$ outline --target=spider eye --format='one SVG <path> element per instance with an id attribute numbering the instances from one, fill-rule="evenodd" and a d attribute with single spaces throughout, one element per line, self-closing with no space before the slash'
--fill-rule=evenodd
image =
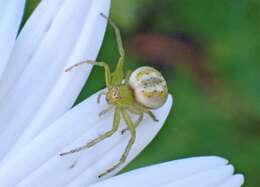
<path id="1" fill-rule="evenodd" d="M 129 86 L 133 89 L 136 101 L 146 107 L 154 109 L 161 107 L 165 102 L 167 98 L 168 94 L 168 89 L 166 80 L 164 78 L 160 72 L 152 67 L 145 66 L 137 69 L 131 74 L 129 81 Z"/>

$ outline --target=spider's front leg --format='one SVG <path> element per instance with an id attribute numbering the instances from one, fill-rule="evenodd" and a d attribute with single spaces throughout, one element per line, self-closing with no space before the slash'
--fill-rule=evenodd
<path id="1" fill-rule="evenodd" d="M 113 135 L 117 130 L 119 126 L 120 120 L 120 113 L 119 109 L 116 108 L 115 110 L 114 117 L 113 126 L 111 130 L 107 132 L 106 132 L 98 137 L 89 142 L 82 146 L 71 150 L 67 152 L 61 153 L 60 156 L 63 156 L 75 153 L 91 147 L 102 141 L 107 138 Z"/>
<path id="2" fill-rule="evenodd" d="M 100 103 L 101 99 L 102 96 L 105 95 L 106 95 L 106 91 L 103 91 L 99 93 L 97 99 L 97 103 Z"/>
<path id="3" fill-rule="evenodd" d="M 127 125 L 129 130 L 131 134 L 131 137 L 127 145 L 125 150 L 120 159 L 118 163 L 109 169 L 105 172 L 101 174 L 98 176 L 99 178 L 102 177 L 107 174 L 121 166 L 123 164 L 124 164 L 134 143 L 136 138 L 136 133 L 134 125 L 130 117 L 124 109 L 121 109 L 121 113 L 126 124 Z"/>

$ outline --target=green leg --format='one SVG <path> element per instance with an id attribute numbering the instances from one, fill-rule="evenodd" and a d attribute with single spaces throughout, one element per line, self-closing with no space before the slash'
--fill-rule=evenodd
<path id="1" fill-rule="evenodd" d="M 99 113 L 99 116 L 101 116 L 105 114 L 114 108 L 114 106 L 110 105 L 112 106 L 110 106 Z"/>
<path id="2" fill-rule="evenodd" d="M 60 156 L 64 156 L 66 155 L 75 153 L 91 147 L 102 141 L 107 138 L 113 135 L 117 130 L 119 126 L 120 118 L 120 111 L 117 109 L 116 108 L 114 115 L 114 119 L 113 126 L 111 130 L 101 135 L 95 139 L 89 142 L 83 146 L 79 147 L 68 152 L 62 153 L 61 152 Z"/>
<path id="3" fill-rule="evenodd" d="M 148 110 L 146 113 L 156 122 L 160 121 L 156 118 L 156 117 L 154 113 L 152 111 Z"/>
<path id="4" fill-rule="evenodd" d="M 132 73 L 132 72 L 133 71 L 129 70 L 126 75 L 125 80 L 125 84 L 128 84 L 129 82 L 130 77 Z"/>
<path id="5" fill-rule="evenodd" d="M 119 53 L 122 58 L 126 57 L 125 56 L 125 51 L 124 51 L 122 39 L 120 31 L 116 24 L 109 18 L 102 13 L 101 12 L 101 16 L 105 18 L 113 28 L 115 32 L 117 42 L 118 46 Z"/>
<path id="6" fill-rule="evenodd" d="M 130 108 L 127 110 L 134 114 L 139 115 L 138 119 L 137 120 L 134 124 L 135 129 L 140 125 L 143 120 L 143 117 L 144 115 L 142 111 L 137 110 Z M 127 128 L 126 128 L 122 130 L 121 133 L 122 135 L 129 129 Z"/>
<path id="7" fill-rule="evenodd" d="M 120 84 L 121 82 L 124 78 L 124 73 L 123 68 L 125 60 L 125 53 L 122 40 L 121 34 L 119 29 L 115 23 L 109 18 L 102 13 L 101 12 L 101 16 L 105 18 L 113 28 L 115 32 L 117 44 L 118 45 L 118 49 L 120 56 L 120 57 L 117 64 L 116 68 L 112 76 L 112 84 L 115 85 Z"/>
<path id="8" fill-rule="evenodd" d="M 109 65 L 108 67 L 107 63 L 103 62 L 87 61 L 85 61 L 75 64 L 72 66 L 66 69 L 65 72 L 68 72 L 75 68 L 84 64 L 89 64 L 102 67 L 105 69 L 105 76 L 106 86 L 109 87 L 111 86 L 111 75 Z"/>
<path id="9" fill-rule="evenodd" d="M 140 110 L 145 113 L 149 115 L 147 116 L 150 116 L 154 121 L 158 122 L 159 121 L 156 117 L 154 113 L 150 110 L 146 108 L 139 105 L 135 105 L 134 108 L 137 108 L 135 109 Z"/>
<path id="10" fill-rule="evenodd" d="M 134 143 L 136 138 L 136 133 L 134 125 L 131 119 L 125 110 L 121 110 L 121 113 L 125 122 L 128 127 L 129 130 L 131 134 L 131 137 L 124 152 L 121 157 L 118 163 L 109 169 L 105 172 L 99 175 L 99 177 L 101 177 L 107 174 L 116 169 L 123 164 L 124 164 Z"/>
<path id="11" fill-rule="evenodd" d="M 107 94 L 105 93 L 107 92 L 103 91 L 99 93 L 97 99 L 97 103 L 100 103 L 101 99 L 102 96 Z"/>

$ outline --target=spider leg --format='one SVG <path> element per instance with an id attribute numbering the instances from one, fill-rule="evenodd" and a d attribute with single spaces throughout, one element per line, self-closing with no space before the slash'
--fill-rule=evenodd
<path id="1" fill-rule="evenodd" d="M 141 123 L 143 120 L 143 114 L 144 113 L 140 114 L 139 118 L 137 120 L 134 124 L 134 128 L 136 129 Z M 122 130 L 121 133 L 122 135 L 127 131 L 130 129 L 126 128 Z"/>
<path id="2" fill-rule="evenodd" d="M 142 106 L 138 105 L 134 105 L 134 108 L 138 109 L 145 113 L 149 116 L 156 122 L 160 121 L 156 118 L 156 117 L 154 113 L 150 110 Z"/>
<path id="3" fill-rule="evenodd" d="M 121 34 L 119 29 L 115 23 L 108 17 L 102 13 L 101 12 L 101 16 L 106 19 L 113 28 L 115 32 L 117 42 L 119 54 L 121 55 L 119 56 L 123 58 L 125 57 L 125 53 L 122 40 Z"/>
<path id="4" fill-rule="evenodd" d="M 101 116 L 105 114 L 114 108 L 114 106 L 112 105 L 110 106 L 99 113 L 99 116 Z"/>
<path id="5" fill-rule="evenodd" d="M 113 135 L 117 130 L 119 126 L 120 118 L 120 113 L 119 109 L 116 108 L 114 115 L 114 119 L 113 126 L 111 130 L 103 134 L 89 142 L 82 146 L 71 150 L 67 152 L 61 153 L 60 156 L 63 156 L 75 153 L 91 147 L 102 141 L 107 138 Z"/>
<path id="6" fill-rule="evenodd" d="M 125 150 L 120 159 L 118 163 L 103 173 L 98 176 L 99 178 L 102 177 L 107 174 L 116 169 L 123 164 L 124 164 L 134 143 L 136 138 L 136 133 L 134 125 L 130 117 L 124 109 L 121 109 L 121 113 L 124 120 L 131 134 L 131 137 L 127 145 Z"/>
<path id="7" fill-rule="evenodd" d="M 146 113 L 156 122 L 160 121 L 156 118 L 156 117 L 154 113 L 150 110 L 149 109 Z"/>
<path id="8" fill-rule="evenodd" d="M 97 99 L 97 103 L 100 103 L 101 97 L 104 95 L 106 95 L 106 91 L 103 91 L 99 93 Z"/>
<path id="9" fill-rule="evenodd" d="M 108 17 L 101 13 L 101 16 L 105 18 L 113 28 L 115 32 L 117 44 L 118 45 L 118 49 L 120 57 L 118 61 L 117 65 L 113 74 L 112 75 L 112 84 L 115 85 L 119 84 L 123 81 L 124 77 L 124 73 L 123 68 L 125 61 L 125 51 L 123 45 L 121 34 L 119 29 L 115 23 Z"/>
<path id="10" fill-rule="evenodd" d="M 132 73 L 132 72 L 133 71 L 129 70 L 126 75 L 125 80 L 125 84 L 128 84 L 129 82 L 130 77 Z"/>
<path id="11" fill-rule="evenodd" d="M 127 110 L 134 114 L 139 115 L 138 119 L 137 120 L 134 124 L 135 129 L 140 125 L 143 120 L 143 117 L 144 115 L 142 111 L 131 109 L 133 108 L 130 108 Z M 122 135 L 129 129 L 127 128 L 126 128 L 122 130 L 121 133 Z"/>
<path id="12" fill-rule="evenodd" d="M 109 87 L 111 86 L 111 74 L 110 69 L 107 63 L 103 62 L 87 61 L 82 61 L 82 62 L 75 64 L 72 66 L 66 69 L 65 72 L 68 72 L 75 68 L 84 64 L 89 64 L 102 67 L 105 69 L 105 78 L 106 86 Z"/>

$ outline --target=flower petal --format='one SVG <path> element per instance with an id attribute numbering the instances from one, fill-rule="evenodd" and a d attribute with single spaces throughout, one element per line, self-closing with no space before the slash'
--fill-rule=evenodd
<path id="1" fill-rule="evenodd" d="M 197 187 L 215 187 L 217 186 L 232 176 L 234 170 L 233 166 L 227 165 L 219 167 L 209 170 L 196 174 L 190 176 L 183 179 L 178 180 L 174 182 L 170 182 L 170 183 L 166 185 L 162 185 L 162 187 L 173 187 L 171 186 L 178 187 L 194 187 L 195 184 L 196 186 Z"/>
<path id="2" fill-rule="evenodd" d="M 0 100 L 4 99 L 8 92 L 11 88 L 19 79 L 22 73 L 25 69 L 28 64 L 30 59 L 36 51 L 38 46 L 40 45 L 57 13 L 59 11 L 62 4 L 65 0 L 55 0 L 53 1 L 47 0 L 43 1 L 42 0 L 34 11 L 32 15 L 27 21 L 25 25 L 21 31 L 18 37 L 14 47 L 8 63 L 6 69 L 0 82 Z"/>
<path id="3" fill-rule="evenodd" d="M 220 187 L 238 187 L 242 186 L 242 185 L 244 182 L 244 176 L 240 174 L 236 174 L 238 175 L 235 175 L 231 177 L 227 180 L 221 185 L 217 186 Z"/>
<path id="4" fill-rule="evenodd" d="M 14 153 L 30 140 L 71 107 L 83 86 L 90 72 L 92 66 L 84 66 L 70 73 L 65 73 L 63 69 L 76 63 L 87 59 L 94 60 L 97 55 L 102 42 L 105 31 L 106 20 L 100 16 L 100 13 L 108 14 L 110 4 L 110 0 L 46 0 L 41 3 L 21 34 L 12 58 L 18 64 L 27 64 L 19 66 L 22 73 L 18 72 L 14 73 L 15 77 L 21 74 L 20 78 L 16 81 L 15 79 L 7 84 L 17 81 L 11 88 L 7 95 L 8 99 L 2 100 L 0 107 L 0 124 L 2 131 L 0 134 L 0 141 L 5 141 L 5 144 L 0 144 L 0 157 L 1 159 L 21 135 L 25 129 L 27 129 L 17 144 L 11 152 Z M 14 69 L 14 61 L 10 66 L 10 71 Z M 38 23 L 34 15 L 42 21 Z M 33 38 L 37 41 L 30 42 Z M 25 54 L 21 54 L 27 49 Z M 33 33 L 30 37 L 28 36 Z"/>
<path id="5" fill-rule="evenodd" d="M 15 42 L 15 41 L 22 18 L 25 4 L 25 0 L 10 0 L 8 1 L 1 1 L 0 4 L 0 10 L 1 14 L 0 19 L 0 67 L 0 79 L 2 76 L 2 74 L 5 68 L 12 49 Z"/>
<path id="6" fill-rule="evenodd" d="M 54 187 L 64 186 L 75 180 L 76 183 L 80 182 L 86 185 L 98 181 L 98 175 L 110 167 L 117 163 L 130 137 L 129 133 L 122 135 L 119 131 L 111 137 L 88 150 L 83 151 L 77 154 L 61 157 L 58 154 L 84 144 L 91 139 L 110 129 L 113 121 L 113 113 L 108 113 L 101 117 L 97 114 L 107 106 L 107 102 L 103 100 L 100 104 L 96 104 L 97 93 L 65 114 L 16 154 L 11 157 L 8 162 L 4 163 L 0 169 L 0 186 L 10 187 L 20 182 L 17 186 L 22 187 L 35 186 L 39 187 L 43 186 Z M 172 97 L 169 96 L 166 104 L 161 108 L 153 112 L 160 121 L 155 122 L 146 116 L 142 124 L 137 131 L 137 139 L 124 166 L 140 153 L 144 148 L 154 137 L 158 132 L 164 123 L 168 115 L 172 105 Z M 76 159 L 79 159 L 78 163 L 75 168 L 69 169 Z M 123 168 L 123 165 L 119 168 L 105 177 L 113 175 Z"/>
<path id="7" fill-rule="evenodd" d="M 121 175 L 117 176 L 96 184 L 89 186 L 92 187 L 112 187 L 131 186 L 154 187 L 195 187 L 216 187 L 224 181 L 231 182 L 228 184 L 237 184 L 229 187 L 239 187 L 243 182 L 240 175 L 236 175 L 232 176 L 233 171 L 233 167 L 227 164 L 228 162 L 224 159 L 219 157 L 209 156 L 207 157 L 196 157 L 172 161 L 143 168 L 131 171 Z M 82 187 L 85 185 L 71 185 L 69 187 Z"/>

